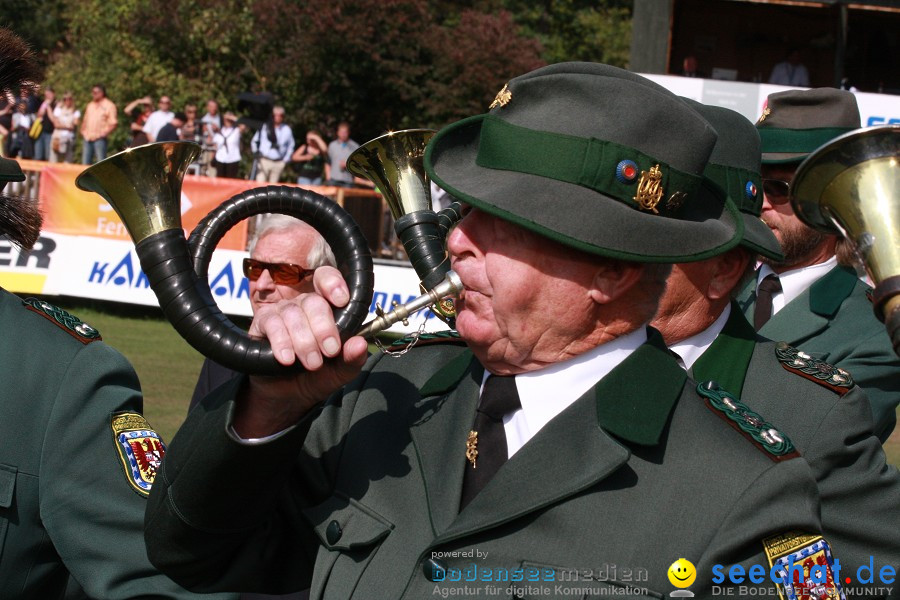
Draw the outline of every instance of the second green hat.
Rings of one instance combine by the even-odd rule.
[[[840,135],[860,127],[860,114],[854,94],[848,91],[831,88],[819,88],[804,90],[790,90],[769,95],[763,112],[756,124],[762,142],[762,164],[799,163],[819,147]]]

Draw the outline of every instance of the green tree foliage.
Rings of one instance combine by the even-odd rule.
[[[434,53],[433,69],[426,83],[427,97],[422,104],[422,113],[431,126],[438,127],[449,122],[486,111],[490,103],[506,81],[515,76],[527,72],[545,64],[540,57],[540,44],[534,39],[522,39],[516,35],[517,27],[510,13],[503,11],[493,15],[470,10],[461,12],[457,25],[435,27],[429,40]]]
[[[630,1],[547,0],[536,3],[523,0],[352,0],[115,0],[27,0],[40,5],[62,5],[61,14],[69,15],[61,40],[40,42],[52,52],[47,80],[59,90],[71,89],[83,108],[93,82],[105,83],[110,97],[121,108],[138,97],[169,94],[178,108],[187,103],[216,98],[227,109],[237,109],[236,95],[244,91],[271,92],[285,108],[298,136],[307,128],[317,128],[330,137],[338,120],[351,121],[357,141],[367,139],[390,129],[441,126],[460,117],[483,112],[501,86],[512,77],[552,61],[582,59],[624,64],[627,57]],[[113,147],[127,138],[127,119],[123,114]]]
[[[0,26],[10,29],[28,42],[44,65],[48,63],[52,54],[60,49],[68,24],[65,11],[66,0],[0,0]]]
[[[601,62],[625,68],[628,61],[631,36],[631,26],[632,0],[503,0],[502,5],[514,15],[526,34],[536,36],[544,46],[544,59],[551,63],[574,60]]]

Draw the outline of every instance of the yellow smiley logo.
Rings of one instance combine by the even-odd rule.
[[[684,558],[678,558],[669,568],[667,573],[670,583],[677,588],[686,588],[693,584],[696,578],[696,568],[692,563]]]

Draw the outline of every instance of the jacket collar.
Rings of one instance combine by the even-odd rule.
[[[710,346],[692,366],[691,370],[693,378],[698,382],[715,381],[724,389],[739,398],[743,386],[748,366],[754,350],[757,338],[756,332],[741,312],[734,301],[729,317],[723,329]]]
[[[844,266],[837,266],[817,281],[812,284],[809,289],[809,307],[812,312],[829,319],[833,319],[844,300],[850,296],[858,280],[856,274],[851,268]]]
[[[760,329],[759,334],[769,339],[796,345],[817,334],[828,326],[830,321],[835,317],[842,304],[852,293],[858,280],[853,270],[839,265],[824,275],[796,298],[785,306]],[[755,280],[751,280],[740,295],[747,299],[739,304],[747,319],[752,319],[755,308]]]
[[[622,443],[648,446],[658,444],[662,438],[671,413],[681,395],[687,376],[665,347],[658,332],[651,330],[650,338],[596,385],[544,427],[510,459],[477,497],[459,514],[459,504],[465,460],[465,441],[473,420],[484,367],[468,352],[451,361],[422,386],[424,411],[416,411],[421,417],[411,424],[411,436],[420,461],[437,544],[494,526],[546,506],[595,484],[620,468],[629,458],[630,452]]]

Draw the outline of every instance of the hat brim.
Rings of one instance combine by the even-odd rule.
[[[808,157],[810,153],[768,153],[764,152],[761,156],[761,160],[762,164],[787,164],[794,163],[798,164]]]
[[[681,210],[683,214],[677,219],[637,210],[616,199],[582,186],[526,173],[480,167],[476,163],[482,116],[461,121],[442,129],[430,142],[425,155],[425,169],[438,185],[460,200],[488,213],[573,248],[598,255],[639,262],[675,263],[703,260],[722,253],[736,246],[743,235],[743,220],[731,200],[724,204],[704,185],[696,198],[690,199]]]
[[[744,222],[744,232],[741,245],[768,258],[778,261],[783,261],[784,259],[779,242],[769,227],[758,217],[752,214],[742,213],[742,217]]]
[[[8,182],[19,182],[24,181],[26,177],[19,164],[16,160],[0,157],[0,184],[4,184]]]

